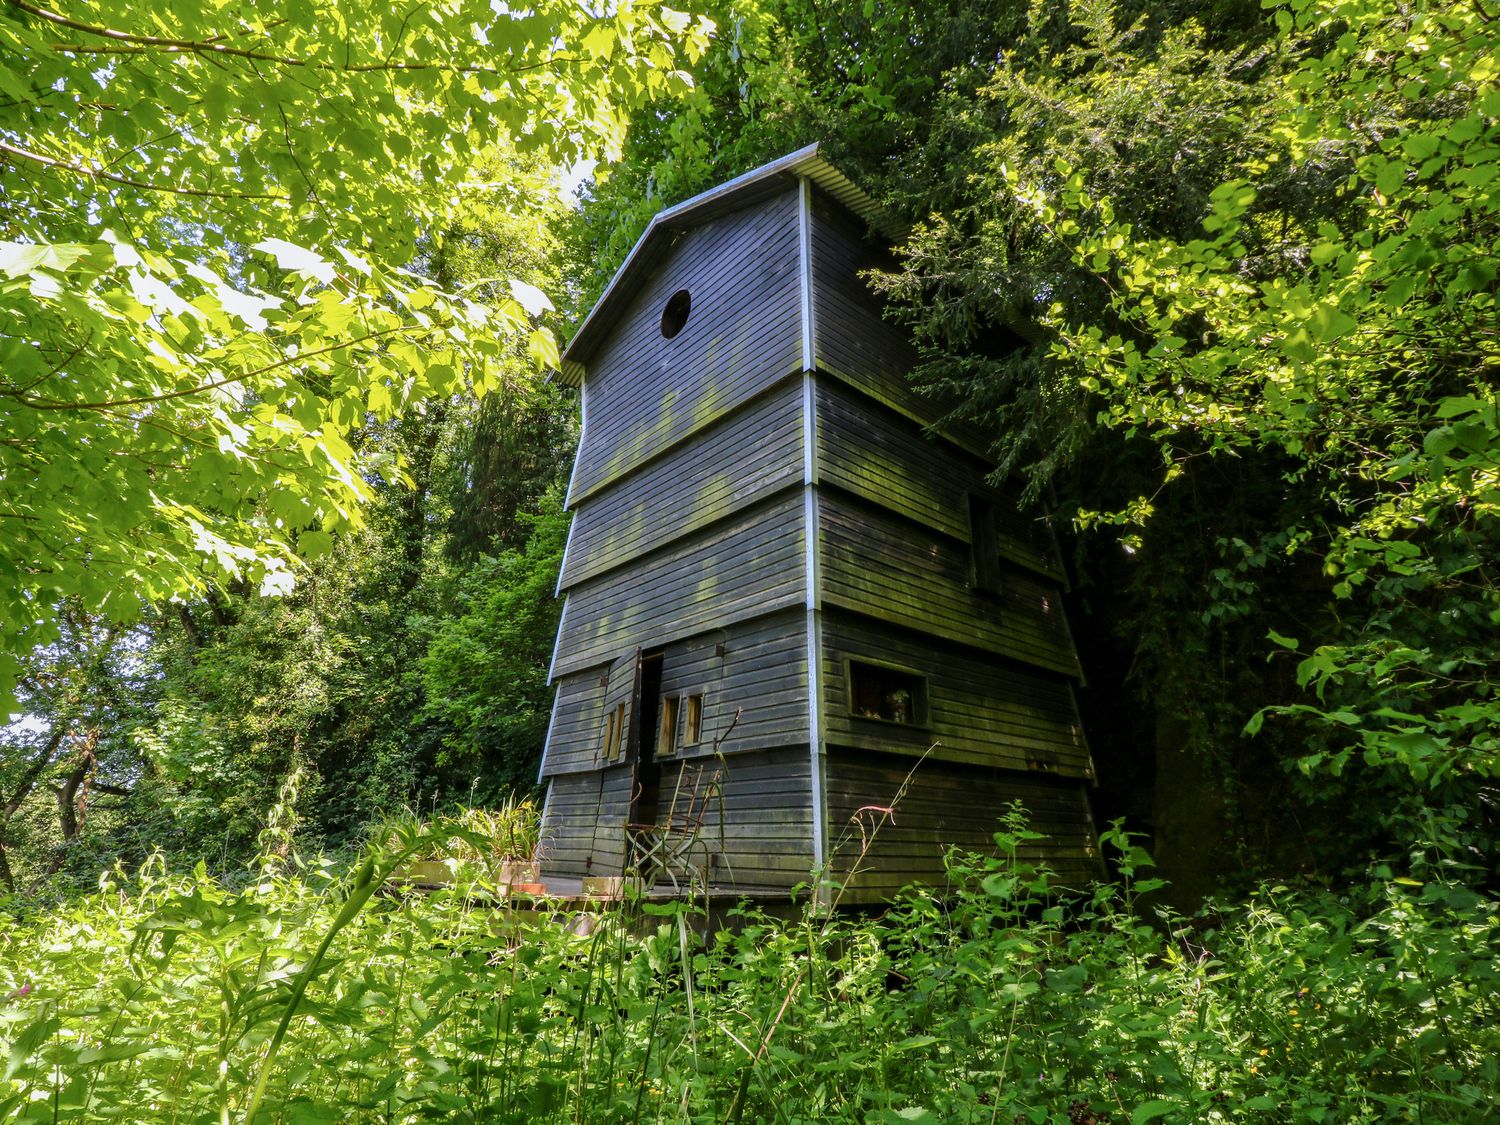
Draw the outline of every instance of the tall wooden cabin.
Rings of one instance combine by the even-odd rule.
[[[564,352],[564,377],[582,390],[582,436],[568,496],[574,516],[558,590],[566,599],[550,674],[557,690],[541,774],[547,788],[539,856],[544,880],[621,875],[628,865],[626,825],[666,814],[684,771],[720,777],[700,836],[711,883],[735,892],[786,892],[823,870],[840,879],[861,845],[857,816],[871,821],[930,749],[843,901],[878,901],[911,881],[942,883],[944,847],[991,848],[1000,813],[1019,798],[1046,839],[1033,850],[1063,876],[1082,880],[1098,870],[1086,787],[1094,774],[1073,695],[1080,670],[1062,607],[1063,578],[1049,533],[988,483],[983,435],[939,423],[945,410],[913,392],[906,378],[915,354],[860,278],[901,230],[810,146],[658,214]]]

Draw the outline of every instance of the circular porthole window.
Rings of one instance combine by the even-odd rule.
[[[662,313],[660,327],[662,336],[668,339],[675,337],[680,332],[687,322],[691,308],[691,296],[687,289],[678,290],[667,302]]]

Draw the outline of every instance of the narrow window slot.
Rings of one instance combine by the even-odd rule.
[[[659,757],[671,756],[677,749],[679,706],[680,698],[676,696],[665,696],[662,702],[656,752]]]

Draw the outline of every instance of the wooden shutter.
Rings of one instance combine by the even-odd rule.
[[[599,757],[601,763],[607,765],[625,760],[635,748],[635,724],[634,707],[639,691],[641,660],[641,648],[637,648],[617,660],[610,667],[605,697]]]

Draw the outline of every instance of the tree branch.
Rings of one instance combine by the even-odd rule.
[[[140,181],[46,156],[0,141],[0,152],[22,159],[89,178],[98,179],[143,190],[206,198],[284,200],[288,196],[272,193],[224,192],[210,189],[190,188],[158,184]]]
[[[346,348],[374,339],[405,332],[419,332],[428,330],[419,326],[404,325],[396,328],[375,331],[351,340],[343,341],[277,361],[252,370],[187,389],[121,400],[70,403],[58,400],[32,398],[16,392],[0,392],[0,397],[11,397],[22,404],[38,410],[114,410],[126,407],[152,404],[191,396],[222,388],[313,357]]]
[[[133,54],[153,51],[229,56],[274,63],[278,65],[344,72],[419,71],[441,71],[466,74],[482,73],[496,75],[534,69],[560,61],[577,61],[576,57],[555,55],[546,61],[503,70],[476,64],[458,65],[439,63],[332,63],[234,47],[217,40],[187,40],[130,33],[103,26],[79,22],[35,6],[23,0],[8,0],[11,6],[61,27],[115,41],[112,45],[100,46],[61,43],[53,44],[54,50],[79,54]]]

